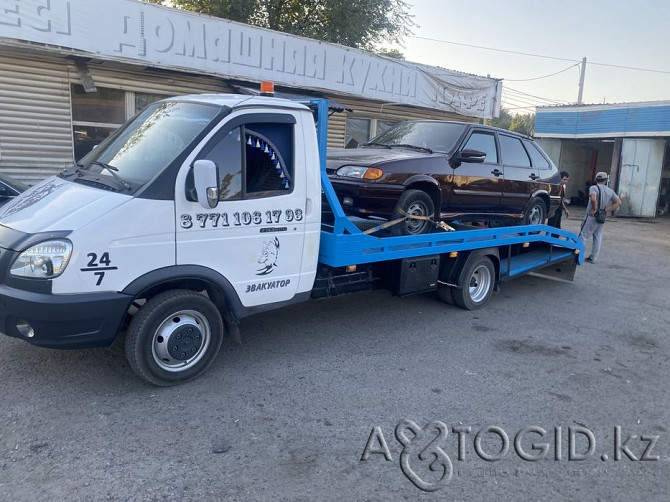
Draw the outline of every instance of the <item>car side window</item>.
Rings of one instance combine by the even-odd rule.
[[[495,134],[476,131],[474,131],[464,146],[464,149],[472,149],[481,151],[487,154],[484,162],[496,164],[498,163],[498,158],[495,139]]]
[[[533,167],[540,169],[550,169],[550,164],[546,159],[541,153],[538,148],[534,143],[530,141],[524,140],[523,142],[530,157],[532,161]]]
[[[200,158],[214,161],[219,168],[219,200],[237,200],[282,195],[292,191],[293,179],[293,124],[283,123],[248,123],[231,130],[224,135],[214,139],[204,150]]]
[[[530,159],[524,148],[520,139],[501,134],[499,136],[501,151],[501,156],[504,164],[506,165],[522,167],[531,167]]]

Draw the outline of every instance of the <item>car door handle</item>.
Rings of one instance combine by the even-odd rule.
[[[530,179],[535,180],[541,178],[538,175],[532,174],[529,177]]]
[[[503,172],[497,169],[494,169],[491,173],[496,176],[500,176],[503,175]]]

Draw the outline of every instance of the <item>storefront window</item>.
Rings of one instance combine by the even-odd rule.
[[[72,114],[74,149],[74,157],[77,162],[88,153],[121,125],[125,122],[125,91],[117,89],[102,88],[98,87],[97,92],[86,93],[82,85],[72,84],[71,89]]]
[[[72,110],[72,118],[74,122],[103,123],[121,125],[125,120],[125,91],[117,89],[101,88],[97,88],[97,92],[90,93],[86,93],[82,85],[73,84],[71,88]]]
[[[345,148],[355,148],[360,144],[366,142],[370,139],[370,130],[371,120],[362,118],[353,118],[349,117],[346,122],[346,127]]]
[[[78,161],[91,151],[95,146],[99,144],[113,132],[116,130],[116,127],[110,128],[79,125],[73,125],[74,151],[74,155],[75,161]]]
[[[376,131],[375,136],[376,136],[386,131],[391,127],[397,123],[396,121],[389,121],[377,120],[376,123]]]
[[[149,105],[155,102],[168,97],[165,95],[159,94],[145,93],[135,92],[135,113],[139,113],[145,109]]]

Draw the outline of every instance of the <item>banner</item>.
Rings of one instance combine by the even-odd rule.
[[[333,91],[363,98],[443,110],[473,117],[491,118],[498,115],[502,81],[393,59],[355,49],[255,27],[186,11],[128,0],[0,0],[0,38],[15,39],[82,51],[93,57],[143,62],[148,65],[236,79],[257,81],[271,80],[279,85]]]

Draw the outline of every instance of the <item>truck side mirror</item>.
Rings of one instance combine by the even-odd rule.
[[[194,183],[198,200],[201,206],[208,210],[217,207],[219,201],[218,186],[219,175],[217,166],[212,160],[195,160],[194,167]]]

